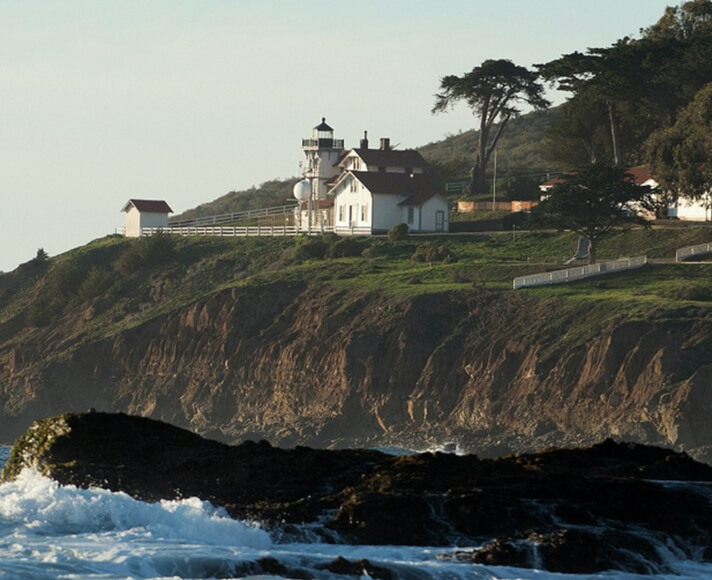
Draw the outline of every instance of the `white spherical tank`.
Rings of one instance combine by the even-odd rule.
[[[293,189],[293,194],[296,199],[301,202],[304,202],[308,200],[311,193],[311,185],[309,180],[305,179],[296,183]]]

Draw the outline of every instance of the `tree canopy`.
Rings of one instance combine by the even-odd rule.
[[[646,220],[639,215],[639,211],[646,205],[650,194],[650,187],[637,185],[633,176],[622,169],[602,163],[595,163],[563,178],[562,182],[554,186],[538,206],[533,209],[534,225],[541,227],[552,227],[571,230],[588,239],[588,263],[595,263],[597,245],[599,240],[614,228],[634,224],[645,224]]]
[[[550,153],[577,159],[587,156],[593,161],[607,159],[614,165],[635,165],[642,161],[644,144],[650,135],[661,127],[672,125],[680,111],[691,102],[697,92],[712,79],[712,0],[692,0],[674,8],[668,8],[657,23],[641,31],[641,38],[623,38],[607,48],[590,48],[583,52],[570,53],[547,63],[536,65],[541,77],[573,95],[566,105],[568,114],[560,116],[551,129],[549,142],[560,146],[550,148]],[[607,140],[602,140],[601,128],[606,130]],[[576,150],[562,146],[562,140]]]
[[[660,185],[675,195],[683,194],[687,197],[699,199],[709,195],[712,190],[712,82],[698,92],[691,104],[684,109],[673,126],[659,130],[650,137],[646,146],[646,154],[649,165]]]
[[[551,103],[543,97],[544,87],[537,79],[537,74],[504,58],[499,60],[488,60],[459,77],[454,75],[445,76],[441,79],[440,92],[436,94],[436,102],[432,109],[433,113],[443,112],[463,100],[479,118],[478,140],[471,175],[470,193],[480,193],[485,191],[485,173],[488,162],[510,118],[521,113],[521,106],[526,103],[536,109],[546,108]],[[496,132],[491,136],[492,127],[498,121]]]

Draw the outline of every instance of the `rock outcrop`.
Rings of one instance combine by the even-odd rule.
[[[310,524],[311,533],[320,533],[327,542],[336,535],[350,543],[442,546],[487,544],[481,549],[442,556],[499,565],[534,566],[560,572],[587,573],[613,569],[642,573],[664,572],[667,568],[658,547],[665,546],[692,559],[712,556],[708,548],[712,532],[712,505],[686,481],[712,481],[712,467],[697,463],[685,455],[658,448],[607,441],[587,449],[554,451],[495,459],[432,453],[397,457],[366,450],[277,449],[265,442],[228,446],[157,421],[120,414],[91,413],[61,416],[37,422],[15,444],[2,479],[13,479],[24,467],[32,467],[64,484],[120,490],[144,500],[196,496],[226,508],[232,516],[260,520],[276,537],[299,539],[300,524]],[[348,568],[348,562],[333,562],[334,567]]]
[[[712,462],[712,424],[707,420],[712,407],[710,349],[712,331],[704,312],[691,307],[635,321],[612,316],[603,304],[580,310],[532,294],[476,291],[402,297],[298,283],[283,283],[266,286],[223,290],[134,327],[118,328],[106,339],[64,344],[69,327],[84,324],[80,314],[36,331],[32,338],[0,351],[0,440],[12,441],[36,418],[71,411],[119,411],[161,419],[227,443],[260,438],[285,447],[300,444],[329,448],[387,445],[420,448],[450,442],[486,457],[553,446],[579,446],[612,437],[686,450],[697,458]],[[0,327],[0,336],[19,331],[8,324]]]

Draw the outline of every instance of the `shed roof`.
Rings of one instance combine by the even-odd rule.
[[[139,212],[152,213],[173,213],[173,211],[165,201],[161,200],[128,199],[129,200],[122,209],[123,212],[128,212],[134,206]]]

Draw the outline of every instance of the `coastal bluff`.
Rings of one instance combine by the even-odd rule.
[[[36,421],[14,445],[2,475],[3,482],[13,481],[24,468],[32,468],[62,484],[118,490],[145,501],[197,497],[224,508],[232,517],[257,521],[278,541],[305,541],[305,524],[312,540],[369,544],[453,546],[483,546],[479,549],[443,550],[443,556],[468,562],[542,568],[556,572],[589,573],[611,569],[642,573],[664,573],[666,566],[660,545],[684,554],[691,559],[712,559],[712,505],[698,488],[712,480],[712,468],[673,450],[608,440],[584,449],[564,449],[487,459],[475,456],[434,453],[393,456],[374,450],[321,450],[304,447],[281,449],[264,442],[221,443],[160,421],[118,413],[92,412],[62,415]],[[388,571],[368,567],[373,577],[388,578]],[[262,562],[264,569],[280,570],[281,563]]]

